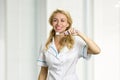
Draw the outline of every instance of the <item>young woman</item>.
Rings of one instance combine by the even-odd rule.
[[[87,59],[89,58],[91,54],[98,54],[100,53],[100,49],[96,44],[96,43],[89,38],[84,34],[77,30],[73,28],[72,27],[72,19],[69,13],[63,10],[56,9],[52,14],[49,19],[49,22],[52,27],[52,29],[50,33],[50,35],[47,41],[46,42],[45,47],[40,51],[40,55],[38,61],[38,65],[42,66],[41,67],[41,70],[39,75],[38,80],[72,80],[78,80],[78,78],[76,74],[76,66],[78,59],[84,57],[82,58]]]

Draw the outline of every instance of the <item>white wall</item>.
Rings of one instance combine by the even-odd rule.
[[[120,73],[120,1],[118,0],[95,0],[94,11],[94,24],[95,28],[94,28],[95,30],[94,35],[96,42],[100,45],[101,49],[102,50],[100,55],[96,56],[94,61],[95,63],[94,62],[95,67],[94,72],[95,70],[94,76],[94,80],[120,80],[120,75],[119,77]],[[116,6],[119,5],[119,7]]]
[[[6,63],[4,62],[6,62],[5,57],[6,56],[5,51],[5,3],[4,5],[5,1],[4,0],[0,0],[0,80],[5,80],[6,71],[5,73],[6,69],[5,71],[6,67]]]
[[[36,46],[35,42],[36,38],[35,33],[35,12],[34,10],[35,4],[34,0],[8,0],[6,3],[7,7],[6,5],[6,44],[7,42],[6,47],[7,53],[6,57],[7,61],[7,80],[31,80],[36,79],[37,70],[36,65],[36,52],[35,50]]]
[[[37,55],[36,44],[36,37],[35,28],[36,30],[35,21],[35,1],[33,0],[8,0],[4,1],[4,0],[0,2],[3,6],[0,5],[0,12],[2,12],[2,14],[0,14],[1,17],[0,22],[2,19],[2,25],[0,25],[1,32],[2,30],[0,37],[0,60],[1,58],[0,65],[0,80],[32,80],[37,79],[37,70],[36,59]]]

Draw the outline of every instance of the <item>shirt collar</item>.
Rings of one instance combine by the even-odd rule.
[[[48,51],[49,53],[54,55],[57,56],[60,54],[64,54],[68,52],[70,50],[66,47],[68,46],[63,47],[60,52],[59,54],[55,45],[54,39],[53,37],[52,41],[49,46]]]

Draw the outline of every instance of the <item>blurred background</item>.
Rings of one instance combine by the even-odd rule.
[[[120,80],[120,26],[120,0],[66,0],[0,0],[0,80],[37,80],[38,74],[40,70],[40,66],[37,66],[37,59],[39,54],[39,50],[41,42],[45,41],[49,34],[49,31],[51,28],[48,22],[48,19],[51,13],[57,8],[62,9],[69,11],[73,19],[73,27],[74,27],[85,33],[91,38],[99,45],[101,49],[101,53],[99,55],[95,55],[88,61],[86,61],[82,59],[80,59],[77,65],[77,69],[76,70],[78,74],[80,80]]]

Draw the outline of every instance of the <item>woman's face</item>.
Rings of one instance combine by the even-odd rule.
[[[67,17],[63,14],[59,13],[56,13],[53,18],[52,23],[53,29],[54,27],[55,32],[64,32],[69,25],[67,21]]]

